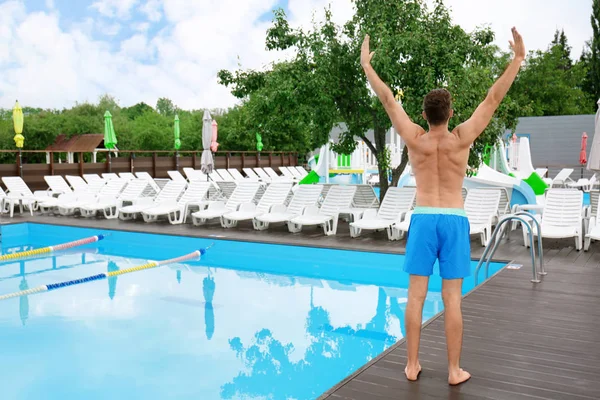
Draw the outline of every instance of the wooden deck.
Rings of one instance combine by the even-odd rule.
[[[514,259],[524,266],[519,270],[505,269],[465,297],[463,303],[464,335],[461,365],[472,374],[471,380],[458,387],[450,387],[447,383],[447,369],[443,314],[426,324],[422,332],[420,359],[423,370],[418,382],[408,382],[402,374],[406,361],[406,348],[403,340],[356,373],[323,395],[321,399],[370,400],[397,399],[600,399],[600,252],[597,245],[586,252],[575,250],[572,241],[560,240],[548,240],[544,242],[545,265],[548,273],[539,284],[531,284],[532,273],[529,255],[522,244],[522,238],[515,231],[510,241],[499,248],[495,258]],[[473,253],[480,254],[482,250],[478,249]]]
[[[443,313],[432,320],[423,327],[420,355],[423,371],[418,382],[407,382],[403,373],[406,353],[403,340],[319,398],[328,400],[445,399],[600,399],[600,243],[593,243],[589,252],[575,251],[573,240],[544,240],[544,257],[548,273],[540,284],[533,284],[529,252],[523,245],[520,231],[516,232],[498,248],[495,259],[514,260],[524,265],[520,270],[505,269],[466,296],[463,303],[464,333],[462,364],[473,376],[470,381],[458,387],[450,387],[447,383],[446,355]],[[173,226],[164,223],[148,224],[143,222],[94,220],[80,218],[45,216],[17,216],[11,220],[3,216],[0,223],[33,222],[179,235],[349,249],[367,251],[403,253],[405,241],[389,242],[384,233],[367,234],[357,239],[350,239],[347,224],[341,223],[336,237],[324,237],[322,231],[309,228],[304,233],[292,235],[283,227],[276,227],[267,231],[255,232],[247,222],[236,228],[226,230],[215,224],[209,227],[194,227],[189,224]],[[483,249],[474,236],[472,243],[473,258],[478,259]]]

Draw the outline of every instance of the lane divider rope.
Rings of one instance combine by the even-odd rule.
[[[0,301],[17,297],[45,292],[79,284],[105,279],[111,277],[144,270],[169,264],[191,260],[200,257],[205,254],[207,249],[201,249],[191,253],[178,257],[161,261],[150,262],[142,265],[122,270],[99,274],[91,276],[63,282],[51,284],[43,285],[33,288],[21,291],[11,293],[0,296]]]
[[[94,236],[74,241],[47,247],[37,249],[14,253],[10,254],[0,255],[0,262],[19,259],[22,258],[44,254],[67,249],[99,241],[105,238],[103,234]]]

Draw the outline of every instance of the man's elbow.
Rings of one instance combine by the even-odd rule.
[[[386,93],[386,94],[382,96],[381,101],[383,105],[386,109],[394,107],[396,103],[394,98],[392,94]]]
[[[497,108],[500,104],[503,98],[500,94],[496,93],[496,91],[492,90],[490,90],[487,95],[485,101],[488,104],[494,108]]]

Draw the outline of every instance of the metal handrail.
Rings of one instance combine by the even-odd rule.
[[[478,285],[478,275],[485,259],[486,261],[486,271],[489,271],[489,265],[494,254],[500,242],[500,238],[497,238],[499,232],[503,231],[504,226],[507,222],[516,220],[521,222],[527,229],[529,234],[532,265],[533,278],[531,281],[534,283],[540,283],[541,281],[538,277],[538,272],[536,266],[533,230],[530,223],[522,217],[527,216],[531,218],[535,223],[538,230],[538,251],[540,255],[540,275],[546,275],[546,274],[543,264],[543,251],[541,239],[541,227],[539,223],[531,213],[525,212],[521,212],[504,216],[498,223],[490,239],[489,243],[494,242],[493,247],[487,246],[482,255],[475,270],[475,284]]]
[[[540,266],[538,273],[540,275],[547,275],[547,272],[545,270],[545,266],[543,260],[543,254],[542,235],[541,226],[539,222],[530,212],[521,211],[514,214],[518,216],[522,215],[530,217],[533,222],[535,222],[538,235],[538,258]]]

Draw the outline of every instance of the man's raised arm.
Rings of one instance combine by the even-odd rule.
[[[371,86],[375,92],[384,107],[396,130],[404,140],[410,140],[419,129],[423,129],[418,125],[413,123],[410,118],[401,105],[397,103],[391,90],[379,77],[372,67],[371,62],[374,52],[369,52],[369,35],[366,35],[361,48],[361,65]]]
[[[473,114],[470,119],[459,125],[456,129],[457,134],[465,145],[469,145],[485,130],[494,114],[510,88],[515,79],[525,57],[525,49],[522,38],[518,31],[513,26],[512,31],[514,41],[509,41],[514,52],[514,56],[512,61],[500,78],[496,81],[489,91],[484,101],[478,107]]]

